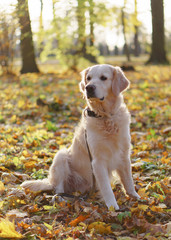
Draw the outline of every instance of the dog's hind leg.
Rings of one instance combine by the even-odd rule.
[[[21,188],[22,187],[26,189],[30,189],[33,192],[45,191],[49,191],[53,189],[52,185],[49,182],[47,178],[46,179],[40,180],[31,180],[25,181],[21,184]]]
[[[55,156],[52,164],[49,171],[49,175],[48,178],[51,185],[52,185],[55,192],[56,193],[63,193],[65,192],[64,185],[65,182],[68,177],[71,174],[71,170],[69,164],[70,158],[69,153],[67,149],[62,149],[64,150],[60,150]]]
[[[64,149],[66,150],[60,150],[55,156],[52,164],[49,171],[49,175],[48,178],[41,180],[32,180],[26,181],[21,184],[21,187],[28,189],[29,189],[34,192],[45,191],[50,190],[54,190],[56,194],[57,193],[64,193],[64,184],[65,180],[70,174],[69,159],[69,155],[68,150]]]

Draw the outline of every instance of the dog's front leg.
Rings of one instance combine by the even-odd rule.
[[[92,163],[93,170],[97,184],[104,200],[108,208],[110,208],[112,205],[117,211],[119,208],[119,207],[117,203],[113,192],[111,187],[110,182],[108,171],[106,167],[101,164],[101,162],[100,162],[95,159]]]
[[[124,160],[125,160],[122,165],[118,170],[117,168],[117,172],[120,177],[122,183],[125,189],[127,194],[131,197],[138,199],[140,199],[140,196],[136,193],[133,180],[132,175],[131,167],[131,163],[129,158],[125,158]]]

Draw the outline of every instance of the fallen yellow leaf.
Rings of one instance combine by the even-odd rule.
[[[94,229],[96,233],[103,234],[110,234],[112,233],[111,226],[110,226],[103,222],[93,222],[95,223],[91,223],[88,227],[89,232],[90,231],[93,229]]]
[[[3,182],[1,180],[0,182],[0,194],[3,194],[4,190],[5,192],[5,187]]]
[[[26,104],[24,100],[22,99],[18,101],[18,108],[23,108],[25,105]]]
[[[142,204],[138,204],[138,209],[145,211],[147,210],[149,206],[147,205]]]
[[[15,116],[17,115],[14,115],[12,116],[10,121],[13,123],[16,122],[17,117]]]
[[[163,212],[163,209],[159,206],[153,206],[149,208],[151,209],[151,210],[155,212]]]
[[[37,161],[32,160],[30,161],[25,163],[24,165],[26,169],[31,169],[35,167],[37,162]]]
[[[169,164],[170,166],[171,162],[171,158],[168,158],[165,156],[161,158],[161,162],[164,164]]]
[[[22,153],[23,156],[26,157],[30,157],[32,155],[26,150],[25,149]]]
[[[2,209],[4,202],[5,201],[0,201],[0,209]]]
[[[144,188],[140,188],[138,191],[138,193],[143,199],[148,198],[149,193],[145,191],[147,190]]]
[[[115,209],[112,205],[109,209],[109,211],[114,212],[115,212]]]
[[[13,222],[11,222],[7,219],[5,219],[1,218],[0,221],[0,237],[5,238],[15,238],[19,239],[23,238],[23,235],[19,233],[15,230],[15,226]]]
[[[166,140],[167,143],[171,143],[171,137],[168,137]]]

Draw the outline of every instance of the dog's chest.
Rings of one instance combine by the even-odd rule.
[[[109,135],[113,135],[111,136],[116,135],[119,133],[119,127],[118,123],[110,119],[107,119],[107,121],[106,119],[102,125],[103,129],[104,129],[104,133],[108,134]]]
[[[115,151],[118,147],[118,142],[120,138],[119,136],[120,136],[121,130],[118,123],[109,119],[105,120],[99,119],[92,119],[92,121],[88,123],[86,127],[88,138],[88,143],[98,149],[106,149],[105,151],[108,149],[110,149],[110,151],[115,148]]]
[[[109,137],[113,138],[114,137],[118,135],[119,133],[119,123],[118,125],[117,121],[113,121],[112,119],[106,119],[102,120],[101,119],[94,121],[93,127],[94,131],[98,131],[102,136]]]

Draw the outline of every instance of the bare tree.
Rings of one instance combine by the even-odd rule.
[[[168,63],[168,60],[166,56],[165,45],[165,40],[164,21],[164,13],[163,0],[151,0],[151,4],[152,22],[152,45],[150,58],[147,63],[162,64]]]
[[[90,41],[89,43],[90,47],[93,47],[94,45],[95,40],[94,31],[94,25],[96,20],[96,16],[94,12],[94,6],[95,8],[94,0],[88,0],[89,6],[88,11],[89,9],[90,25],[90,34],[89,39],[90,37]],[[95,56],[89,53],[89,54],[86,55],[87,59],[92,62],[95,63],[97,63],[97,60]]]
[[[5,13],[1,12],[0,15],[0,65],[2,69],[3,73],[8,74],[12,73],[13,67],[14,53],[15,49],[16,41],[17,40],[15,32],[16,30],[16,23],[15,18],[13,15],[10,19],[8,15],[7,17]],[[13,18],[13,22],[12,20]]]
[[[127,41],[126,31],[125,16],[125,8],[127,0],[124,0],[124,5],[121,10],[121,20],[123,29],[124,41],[125,42],[124,47],[125,52],[127,59],[128,63],[130,60],[130,54]]]
[[[134,54],[137,58],[139,56],[140,52],[140,44],[138,39],[139,33],[138,23],[137,14],[138,16],[137,7],[137,0],[134,0],[135,9],[134,10],[134,32],[135,30],[134,37]]]
[[[79,49],[83,56],[85,56],[86,52],[86,37],[85,35],[86,23],[85,13],[86,9],[85,4],[85,0],[77,0],[77,9],[76,14],[78,26],[78,41]]]
[[[86,26],[86,19],[85,15],[86,11],[86,0],[77,0],[78,5],[77,6],[76,14],[78,25],[78,49],[77,54],[81,54],[79,55],[82,56],[92,62],[97,63],[95,56],[94,56],[90,53],[87,52],[87,45]],[[93,46],[94,44],[94,22],[95,20],[93,15],[94,13],[94,4],[93,0],[88,0],[89,4],[90,23],[90,46]]]
[[[30,19],[28,7],[28,0],[18,0],[17,10],[18,14],[19,21],[20,25],[21,35],[20,39],[22,60],[22,68],[20,72],[22,73],[35,72],[39,72],[39,70],[36,63],[35,57],[35,53],[33,43],[32,33]]]
[[[94,39],[95,41],[94,36],[94,24],[95,20],[94,7],[94,1],[92,0],[88,0],[89,4],[89,9],[90,23],[90,46],[94,46]]]

